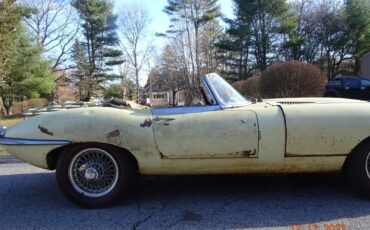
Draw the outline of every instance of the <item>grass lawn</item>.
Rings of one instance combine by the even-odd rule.
[[[23,121],[23,118],[6,119],[4,119],[0,118],[0,123],[2,126],[6,126],[9,127],[21,121]],[[3,150],[0,146],[0,155],[9,155],[4,151],[6,150]]]
[[[0,156],[5,155],[9,155],[4,151],[6,150],[3,150],[0,146]]]
[[[16,118],[8,119],[0,118],[0,125],[9,127],[13,125],[22,121],[23,121],[23,118]]]

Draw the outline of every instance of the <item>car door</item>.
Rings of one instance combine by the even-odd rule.
[[[258,125],[256,113],[251,111],[220,110],[207,112],[180,114],[167,114],[154,115],[153,122],[153,127],[155,139],[160,153],[163,158],[176,158],[180,159],[193,158],[222,158],[257,157],[258,151]]]

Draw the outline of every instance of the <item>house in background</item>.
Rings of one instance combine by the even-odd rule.
[[[361,63],[361,71],[360,75],[364,77],[370,78],[370,52],[368,53],[360,59]]]
[[[141,100],[145,101],[147,105],[148,104],[149,104],[153,107],[167,107],[172,106],[173,102],[173,99],[175,99],[175,106],[185,106],[186,102],[186,92],[183,90],[178,91],[174,94],[172,89],[169,88],[164,82],[164,81],[159,78],[158,78],[152,82],[146,87],[145,87],[141,93]]]
[[[56,86],[53,92],[53,101],[55,101],[59,103],[63,103],[67,101],[74,101],[78,100],[78,89],[74,84],[71,77],[71,73],[69,71],[63,70],[59,70],[55,72],[54,73],[55,82]]]

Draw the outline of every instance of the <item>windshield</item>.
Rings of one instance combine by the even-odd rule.
[[[217,74],[213,73],[209,74],[208,73],[205,77],[208,81],[212,89],[215,96],[220,104],[228,107],[245,105],[246,104],[251,103],[248,101],[242,96],[228,83],[221,77]]]

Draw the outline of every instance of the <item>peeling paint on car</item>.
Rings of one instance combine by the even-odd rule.
[[[155,123],[156,122],[161,121],[172,121],[176,119],[172,118],[159,117],[158,116],[154,118]]]
[[[170,123],[168,122],[176,120],[174,118],[158,117],[158,116],[153,119],[153,120],[158,124],[166,126],[170,125]]]
[[[117,129],[112,131],[108,133],[107,133],[106,137],[109,139],[110,138],[114,138],[119,136],[120,135],[120,131],[121,130]]]
[[[51,132],[46,128],[40,125],[39,124],[38,128],[41,132],[48,135],[53,136],[53,133]]]
[[[250,157],[251,156],[256,155],[257,152],[255,148],[252,152],[252,150],[248,150],[242,151],[242,155],[246,157]]]
[[[145,128],[147,127],[150,128],[152,124],[152,119],[150,118],[146,118],[143,123],[140,124],[140,127]]]

